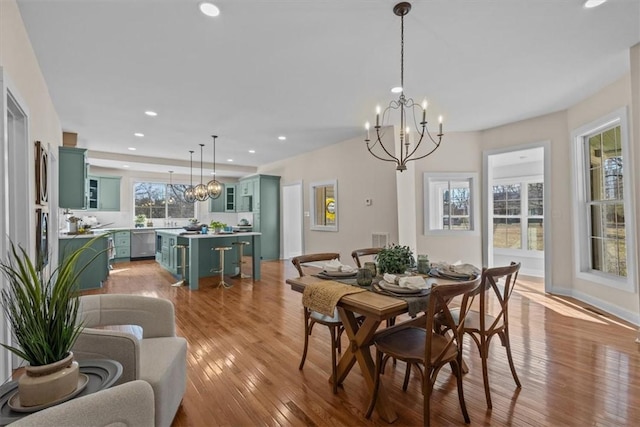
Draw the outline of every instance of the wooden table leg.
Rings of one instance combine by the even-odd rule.
[[[364,323],[359,327],[353,312],[338,307],[339,314],[350,342],[348,348],[344,351],[337,368],[337,383],[341,384],[357,360],[370,393],[373,392],[375,380],[375,364],[371,355],[370,348],[373,338],[381,321],[370,318],[365,318]],[[378,397],[376,401],[376,409],[381,418],[390,423],[395,421],[398,417],[396,412],[384,388],[384,384],[380,383],[378,391]]]

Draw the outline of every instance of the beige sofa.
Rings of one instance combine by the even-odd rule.
[[[154,425],[154,396],[152,388],[147,382],[138,380],[104,390],[51,407],[27,416],[11,424],[10,427],[49,427],[54,426],[77,427],[102,427],[111,426],[150,427]]]
[[[81,296],[79,318],[84,324],[85,328],[72,349],[77,360],[106,358],[119,361],[123,366],[123,373],[116,385],[140,379],[149,383],[153,389],[155,405],[155,425],[159,427],[170,426],[179,407],[186,388],[186,361],[187,343],[184,338],[175,335],[174,305],[169,300],[135,295],[105,294]],[[142,337],[137,337],[130,333],[102,327],[116,325],[136,325],[142,328]]]

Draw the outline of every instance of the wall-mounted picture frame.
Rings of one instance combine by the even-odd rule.
[[[36,208],[36,240],[35,244],[36,250],[36,261],[37,259],[36,267],[38,271],[40,271],[49,264],[49,246],[48,231],[49,225],[49,211],[45,208]]]
[[[36,204],[46,206],[48,202],[48,154],[46,149],[40,141],[35,141],[35,184]]]

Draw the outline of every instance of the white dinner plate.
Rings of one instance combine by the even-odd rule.
[[[381,280],[378,284],[381,289],[400,294],[419,294],[424,292],[428,290],[428,288],[422,289],[416,289],[403,287],[393,284],[391,284],[383,280]]]

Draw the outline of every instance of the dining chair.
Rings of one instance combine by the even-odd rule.
[[[492,408],[488,375],[488,363],[489,347],[492,337],[498,334],[502,345],[506,350],[509,366],[518,389],[522,386],[515,370],[511,351],[509,335],[508,304],[512,293],[515,286],[521,263],[511,262],[510,266],[496,267],[483,269],[481,277],[482,281],[478,290],[479,296],[479,311],[470,310],[464,325],[464,332],[469,334],[477,345],[482,361],[483,380],[488,408]],[[496,307],[493,313],[489,314],[489,306]],[[453,312],[454,317],[457,312]],[[448,329],[443,326],[443,330]],[[488,301],[491,297],[492,302]],[[439,316],[436,320],[440,320]]]
[[[337,393],[337,380],[336,376],[337,358],[336,353],[341,354],[341,336],[344,331],[344,327],[340,319],[337,309],[334,312],[333,316],[327,316],[304,307],[304,317],[305,337],[303,353],[299,367],[299,371],[303,369],[307,354],[309,337],[312,332],[313,326],[317,323],[328,327],[330,332],[331,338],[332,381],[333,393]],[[313,253],[294,257],[291,261],[297,270],[300,277],[305,276],[303,268],[306,264],[323,261],[329,261],[335,259],[340,259],[339,253]]]
[[[413,326],[405,322],[382,331],[374,340],[376,351],[376,368],[374,388],[366,414],[366,418],[370,418],[375,405],[380,384],[384,356],[388,355],[411,365],[416,366],[422,377],[423,409],[423,421],[425,426],[430,426],[430,399],[437,376],[443,366],[449,364],[457,380],[458,399],[465,422],[470,424],[470,419],[466,408],[463,391],[462,374],[463,330],[466,314],[481,282],[481,277],[469,281],[440,285],[434,284],[431,289],[428,306],[425,316],[425,328]],[[459,315],[455,317],[451,314],[448,304],[456,296],[462,296]],[[446,325],[449,330],[443,334],[434,331],[436,313],[442,313],[441,325]]]
[[[375,248],[369,248],[357,249],[353,251],[352,251],[351,255],[357,267],[358,268],[362,268],[362,264],[360,258],[360,257],[372,255],[374,256],[378,254],[382,248],[377,247]]]

